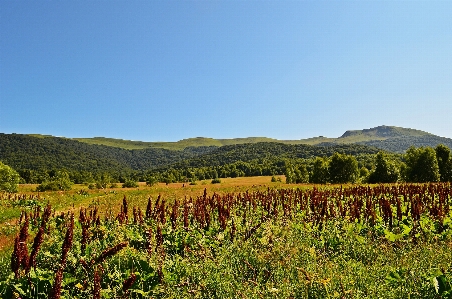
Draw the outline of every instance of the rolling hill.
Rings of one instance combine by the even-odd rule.
[[[87,172],[94,174],[110,173],[118,177],[127,177],[130,173],[158,172],[175,169],[220,167],[242,162],[259,166],[260,163],[284,163],[284,159],[311,158],[317,156],[329,156],[337,152],[363,157],[369,154],[375,154],[381,149],[395,153],[402,153],[411,146],[436,146],[441,143],[452,149],[452,139],[441,137],[418,130],[388,126],[380,126],[372,129],[346,131],[343,135],[337,138],[317,137],[299,140],[279,140],[263,137],[238,138],[234,139],[218,139],[199,137],[186,139],[175,142],[142,142],[100,137],[74,139],[44,135],[0,134],[0,161],[27,175],[28,171],[36,171],[40,173],[62,169],[75,173]]]
[[[393,152],[402,153],[407,150],[409,146],[413,145],[417,147],[424,146],[436,147],[440,143],[452,148],[452,139],[442,137],[426,132],[409,128],[405,128],[392,126],[379,126],[374,128],[359,130],[351,130],[347,131],[341,136],[337,138],[330,138],[321,136],[297,140],[281,140],[264,137],[257,137],[226,139],[217,139],[202,137],[184,139],[176,142],[150,142],[134,141],[101,137],[87,138],[75,138],[74,140],[90,144],[103,145],[126,149],[135,149],[158,148],[173,150],[182,150],[188,147],[208,147],[212,146],[219,147],[228,145],[243,144],[250,144],[262,142],[273,142],[285,144],[303,144],[310,145],[331,146],[341,144],[360,144],[375,147]]]
[[[173,150],[150,147],[142,149],[126,149],[113,146],[90,144],[66,138],[46,136],[35,136],[16,134],[0,134],[0,161],[1,161],[17,170],[41,170],[64,169],[77,172],[84,171],[99,173],[106,172],[125,173],[133,171],[142,171],[168,168],[173,166],[180,167],[218,166],[239,161],[248,161],[266,158],[272,159],[279,158],[308,158],[316,156],[328,156],[337,151],[349,154],[373,154],[379,151],[375,148],[363,145],[351,144],[339,144],[324,146],[317,146],[301,144],[286,144],[274,142],[264,142],[233,144],[221,146],[196,146],[186,147],[182,150]]]

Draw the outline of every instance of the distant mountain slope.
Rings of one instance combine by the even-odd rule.
[[[85,170],[95,172],[109,171],[113,170],[118,171],[139,170],[153,168],[173,163],[180,160],[192,157],[196,155],[205,153],[213,149],[204,147],[188,148],[183,151],[174,151],[156,148],[149,148],[141,150],[129,150],[101,145],[92,145],[65,138],[53,137],[35,137],[27,135],[15,134],[0,134],[0,160],[16,169],[59,169],[64,168],[77,171]]]
[[[370,141],[358,142],[358,144],[366,145],[375,147],[389,151],[397,153],[402,153],[406,151],[410,146],[419,147],[424,147],[426,146],[435,147],[440,144],[443,144],[452,149],[452,139],[441,137],[434,135],[427,135],[429,136],[409,137],[391,138],[384,140],[374,140]]]
[[[202,137],[198,137],[185,139],[175,142],[147,142],[127,140],[99,137],[95,137],[93,138],[74,138],[74,140],[90,144],[103,145],[127,149],[162,148],[172,150],[182,150],[188,147],[207,147],[214,146],[218,147],[227,145],[240,144],[264,142],[286,142],[270,138],[262,137],[237,138],[231,139],[217,139]]]
[[[353,138],[370,140],[368,139],[383,139],[405,137],[413,137],[434,136],[434,135],[426,132],[409,128],[404,128],[392,126],[379,126],[374,128],[359,130],[350,130],[345,132],[342,136],[337,139],[342,140],[348,139],[350,142]]]
[[[370,154],[376,154],[380,149],[363,145],[353,144],[340,144],[328,146],[316,146],[301,144],[294,145],[270,142],[260,142],[260,143],[228,145],[217,148],[208,153],[183,160],[170,166],[176,168],[191,167],[196,167],[219,166],[234,163],[239,161],[246,162],[256,160],[292,158],[312,158],[318,156],[330,156],[337,152],[351,155]]]
[[[90,138],[76,138],[75,140],[91,144],[103,145],[127,149],[135,149],[158,148],[173,150],[182,150],[188,147],[220,147],[228,145],[247,144],[252,144],[262,142],[270,142],[293,145],[297,144],[316,145],[320,145],[351,144],[355,143],[365,145],[374,146],[386,150],[400,153],[405,151],[410,145],[421,146],[429,146],[434,147],[441,143],[451,147],[452,143],[452,139],[437,136],[430,133],[414,129],[391,126],[379,126],[374,128],[359,130],[351,130],[347,131],[341,136],[337,138],[329,138],[321,136],[297,140],[280,140],[264,137],[256,137],[225,139],[217,139],[202,137],[184,139],[176,142],[144,142],[100,137]]]
[[[411,146],[419,147],[424,146],[436,147],[439,144],[443,144],[452,149],[452,139],[437,136],[430,133],[414,129],[389,126],[381,126],[369,129],[346,131],[341,137],[325,142],[318,143],[317,145],[349,144],[354,143],[376,147],[384,150],[399,153],[403,153]]]
[[[172,150],[157,148],[149,148],[128,150],[116,147],[101,145],[89,144],[65,138],[46,136],[34,136],[15,134],[0,134],[0,160],[17,170],[62,169],[73,171],[108,172],[112,171],[116,173],[127,172],[135,170],[142,171],[160,168],[188,166],[193,167],[222,165],[242,161],[248,161],[267,158],[307,158],[317,156],[328,156],[336,151],[354,155],[359,154],[377,153],[377,149],[362,145],[353,144],[349,145],[340,144],[327,147],[304,145],[293,145],[271,142],[248,143],[228,145],[217,147],[213,146],[207,147],[187,147],[183,150]]]

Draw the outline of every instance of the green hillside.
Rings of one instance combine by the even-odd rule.
[[[174,142],[145,142],[110,138],[100,137],[96,137],[92,138],[74,138],[74,140],[90,144],[102,145],[126,149],[136,149],[157,148],[161,148],[171,150],[182,150],[188,147],[218,146],[216,147],[227,145],[240,144],[264,142],[280,142],[287,143],[284,141],[280,141],[275,139],[263,137],[236,138],[232,139],[217,139],[202,137],[189,138]]]
[[[391,126],[381,126],[369,129],[357,130],[351,130],[347,131],[340,137],[335,140],[340,143],[348,143],[365,142],[375,140],[385,140],[395,138],[408,137],[413,138],[429,136],[433,136],[435,135],[422,131],[408,128],[404,128]]]
[[[379,126],[374,128],[359,130],[351,130],[347,131],[341,136],[337,138],[330,138],[322,136],[296,140],[281,140],[264,137],[235,138],[229,139],[218,139],[202,137],[189,138],[174,142],[147,142],[126,140],[102,137],[86,138],[75,138],[74,140],[90,144],[102,145],[130,150],[135,149],[158,148],[172,150],[182,150],[188,147],[207,147],[214,146],[219,147],[228,145],[243,144],[251,144],[263,142],[273,142],[291,145],[299,144],[316,145],[350,144],[357,143],[364,145],[374,146],[386,150],[396,152],[404,152],[410,145],[427,146],[433,147],[440,143],[448,145],[452,145],[452,139],[440,137],[427,132],[413,129],[391,126]]]
[[[21,175],[31,177],[33,171],[45,175],[46,172],[64,169],[72,174],[86,172],[94,174],[110,173],[116,177],[127,176],[133,173],[169,169],[183,169],[187,167],[215,167],[238,162],[261,161],[265,159],[273,161],[280,161],[284,159],[310,158],[317,156],[328,156],[335,152],[341,152],[354,155],[377,153],[377,149],[369,146],[353,144],[349,145],[317,146],[299,144],[295,145],[272,142],[265,142],[249,143],[250,139],[241,139],[242,144],[234,144],[219,146],[192,146],[186,147],[182,150],[171,150],[160,148],[150,147],[142,149],[127,149],[111,146],[90,144],[66,138],[23,135],[19,134],[0,134],[0,161],[16,169]],[[194,144],[186,139],[185,145]]]

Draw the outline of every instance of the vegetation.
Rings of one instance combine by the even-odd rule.
[[[413,182],[435,182],[439,181],[440,177],[438,162],[436,155],[435,150],[429,147],[422,148],[418,148],[410,147],[407,152],[405,156],[405,161],[406,165],[405,174],[406,181]]]
[[[125,188],[134,188],[138,187],[138,182],[128,179],[130,180],[126,180],[123,184],[122,187]]]
[[[146,143],[135,143],[136,149],[122,149],[130,142],[110,140],[112,146],[90,144],[56,137],[0,134],[0,159],[10,166],[0,163],[0,194],[0,298],[341,298],[452,298],[452,211],[452,158],[448,145],[410,147],[402,156],[362,145],[329,143],[319,146],[285,144],[256,139],[243,139],[241,144],[215,145],[180,148],[176,151],[154,147]],[[392,127],[379,127],[365,131],[349,131],[340,138],[364,143],[370,137],[381,142],[392,142],[398,138],[437,138],[431,134],[414,130],[408,132]],[[16,193],[19,180],[35,185],[20,185],[23,194]],[[189,139],[178,145],[192,145],[201,140]]]
[[[18,173],[13,169],[7,165],[3,164],[0,160],[0,191],[5,191],[10,193],[17,192],[18,190],[18,186],[20,179],[20,177]]]
[[[356,182],[359,176],[358,163],[354,157],[341,154],[335,153],[331,158],[329,165],[329,173],[330,181],[337,184],[344,183],[352,183]]]
[[[368,183],[394,183],[400,180],[400,173],[399,168],[394,161],[391,161],[387,154],[383,152],[379,152],[376,157],[375,165],[375,169],[369,174]]]
[[[151,148],[139,150],[126,150],[118,148],[96,145],[90,145],[64,138],[46,137],[41,138],[14,134],[0,134],[0,157],[5,159],[20,174],[22,182],[40,184],[39,190],[68,190],[71,183],[83,183],[95,188],[104,189],[113,184],[124,183],[128,181],[145,181],[150,185],[160,182],[170,183],[177,182],[185,183],[229,177],[285,175],[287,183],[341,183],[358,182],[385,183],[402,181],[407,182],[430,182],[441,181],[446,182],[452,180],[452,165],[449,148],[441,144],[434,149],[429,147],[419,148],[410,148],[405,155],[394,154],[359,145],[310,146],[266,142],[241,144],[218,147],[207,147],[185,148],[182,152]],[[67,174],[70,179],[61,179],[55,175],[60,172]]]
[[[265,142],[269,142],[287,144],[293,145],[297,144],[318,145],[359,144],[375,147],[390,152],[404,153],[410,146],[421,147],[435,147],[440,144],[445,144],[448,148],[452,147],[452,139],[441,137],[422,131],[408,128],[404,128],[392,126],[379,126],[371,129],[355,130],[351,130],[346,132],[338,138],[328,138],[321,136],[307,139],[297,140],[279,140],[262,137],[258,137],[227,139],[218,139],[198,137],[186,139],[175,142],[143,142],[99,137],[91,138],[80,138],[75,140],[91,144],[105,145],[127,149],[162,148],[172,150],[183,150],[188,147],[198,147],[202,146],[207,147],[219,147],[227,145],[245,144]]]
[[[42,183],[37,187],[37,191],[56,191],[60,190],[64,191],[71,190],[73,183],[70,179],[68,173],[64,171],[56,171],[54,175],[53,175],[47,180]]]
[[[51,206],[44,203],[21,215],[19,219],[20,229],[6,258],[0,260],[0,297],[12,298],[227,298],[449,298],[451,289],[452,269],[452,255],[449,247],[452,235],[451,205],[452,187],[449,183],[416,185],[406,184],[369,186],[364,185],[296,188],[266,188],[234,193],[209,193],[205,191],[193,197],[167,199],[163,195],[156,198],[138,197],[132,193],[122,199],[119,210],[100,210],[98,205],[65,212],[53,213]]]

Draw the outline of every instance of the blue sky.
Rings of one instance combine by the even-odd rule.
[[[98,136],[147,141],[173,141],[198,136],[220,138],[263,136],[281,139],[299,139],[317,136],[338,137],[347,130],[389,125],[414,128],[451,138],[452,90],[452,1],[122,1],[15,1],[3,0],[0,7],[0,133],[36,133],[70,137],[91,137]]]

